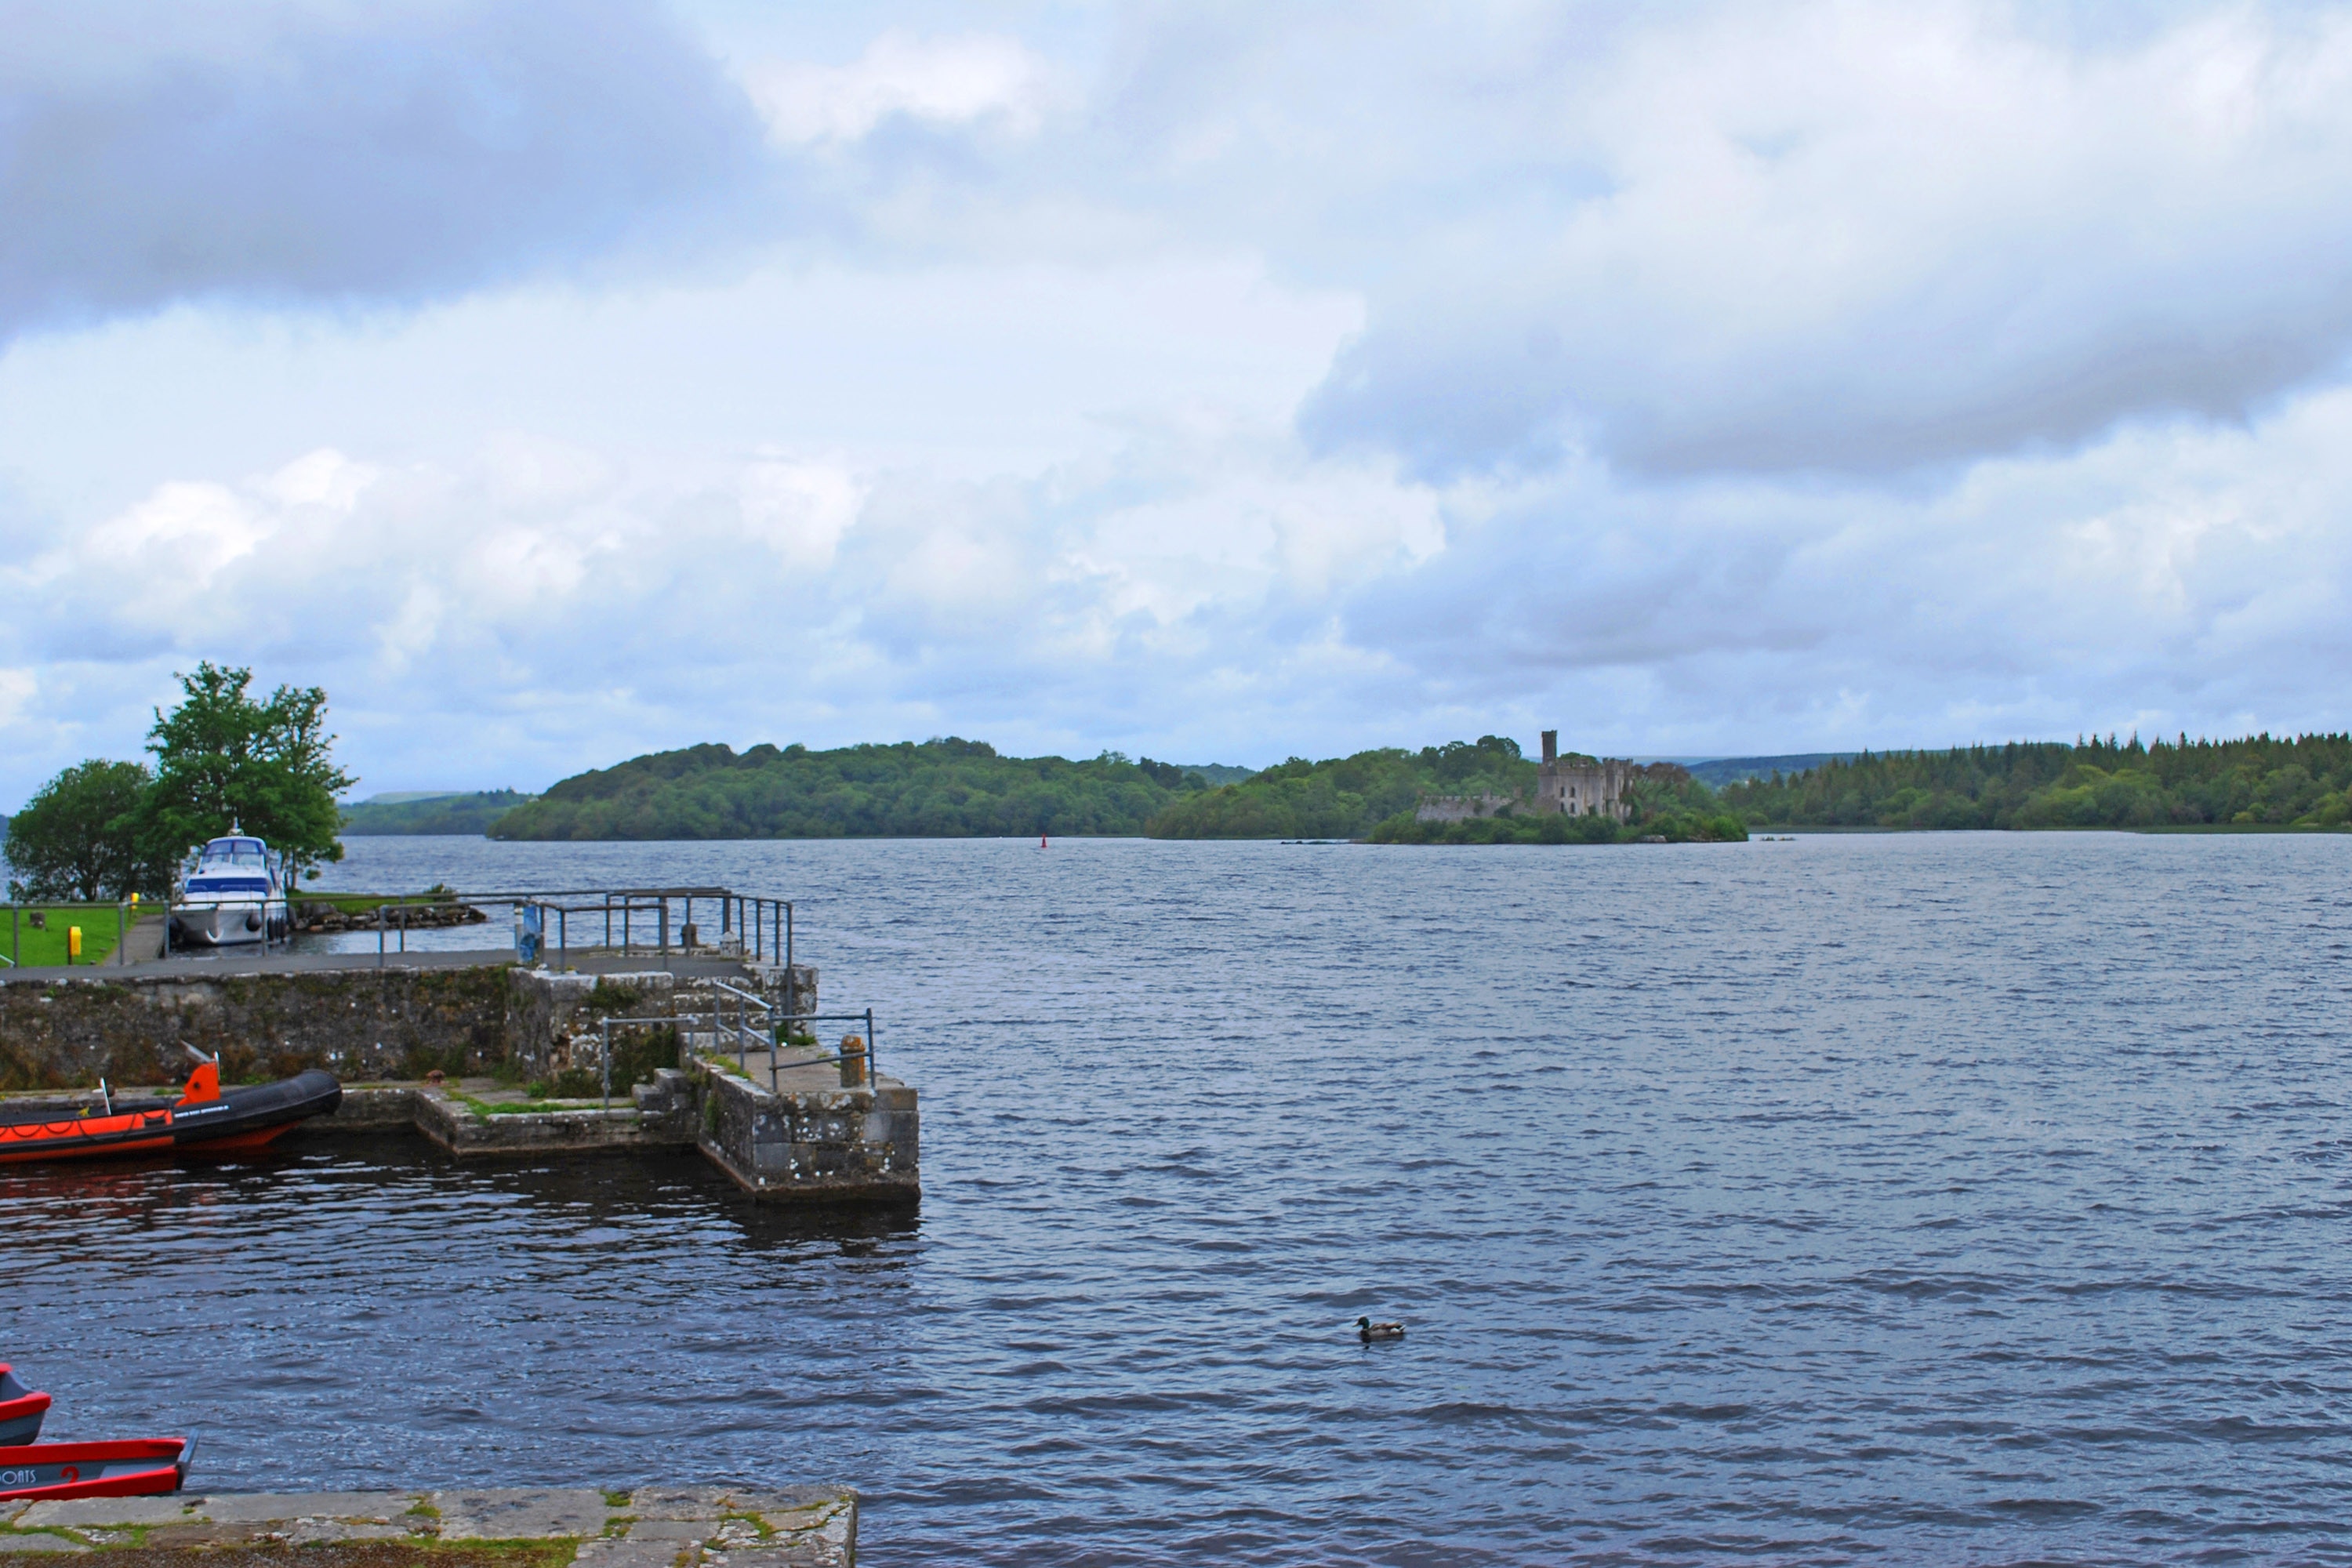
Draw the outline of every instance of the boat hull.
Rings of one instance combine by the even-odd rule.
[[[9,1363],[0,1363],[0,1447],[35,1444],[51,1403],[51,1395],[32,1389],[15,1375]]]
[[[0,1163],[105,1158],[177,1152],[204,1155],[248,1152],[263,1148],[307,1118],[332,1111],[341,1103],[341,1089],[334,1075],[314,1068],[277,1083],[224,1090],[216,1099],[141,1108],[113,1114],[0,1121]]]
[[[290,928],[285,901],[273,900],[248,903],[194,904],[174,905],[170,913],[172,944],[176,949],[225,948],[263,944],[286,934]]]
[[[0,1500],[45,1500],[121,1497],[165,1494],[180,1490],[194,1456],[194,1441],[187,1437],[166,1437],[109,1442],[53,1444],[0,1447]]]

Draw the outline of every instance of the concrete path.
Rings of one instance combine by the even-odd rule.
[[[583,1568],[855,1568],[858,1500],[854,1490],[836,1487],[749,1488],[724,1485],[630,1489],[520,1489],[362,1491],[310,1494],[218,1494],[34,1502],[0,1501],[0,1554],[83,1554],[123,1548],[202,1548],[231,1568],[246,1548],[262,1550],[341,1542],[436,1543],[528,1541],[573,1543],[572,1563]]]
[[[146,977],[183,977],[209,980],[266,973],[312,973],[371,968],[448,969],[513,963],[515,952],[509,946],[468,951],[433,951],[342,952],[228,952],[120,963],[109,960],[99,965],[0,967],[0,984],[16,981],[51,983],[67,978],[116,980]],[[691,954],[673,950],[667,959],[641,951],[626,953],[573,949],[568,956],[571,966],[581,973],[633,973],[663,970],[682,976],[740,977],[746,961],[698,950]],[[154,940],[160,944],[160,920]]]

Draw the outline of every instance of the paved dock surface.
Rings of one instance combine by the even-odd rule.
[[[446,1562],[441,1554],[470,1543],[535,1543],[531,1563],[593,1568],[855,1568],[857,1494],[839,1487],[751,1488],[720,1485],[631,1489],[527,1489],[359,1491],[306,1494],[205,1494],[0,1503],[0,1554],[197,1553],[220,1563],[276,1559],[290,1548],[365,1542],[393,1550],[365,1552],[365,1558]]]
[[[322,973],[342,970],[393,968],[436,970],[507,966],[517,963],[511,945],[475,950],[400,950],[320,952],[227,949],[121,963],[111,953],[95,963],[0,968],[0,984],[14,981],[48,983],[68,979],[102,982],[151,978],[214,980],[259,974]],[[667,954],[652,950],[572,949],[564,957],[566,967],[591,975],[661,970],[682,976],[739,977],[743,973],[744,959],[705,947],[693,950],[672,948]]]

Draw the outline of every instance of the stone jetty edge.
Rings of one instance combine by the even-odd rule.
[[[287,1494],[187,1493],[157,1497],[0,1502],[0,1554],[43,1556],[86,1554],[129,1548],[189,1548],[219,1552],[231,1562],[243,1552],[333,1542],[382,1542],[429,1547],[444,1543],[529,1542],[574,1546],[571,1561],[581,1568],[856,1568],[858,1495],[848,1487],[702,1485],[673,1488],[415,1489]]]

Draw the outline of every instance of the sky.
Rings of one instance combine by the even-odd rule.
[[[199,659],[326,691],[356,791],[524,787],[670,746],[985,738],[1003,751],[1254,763],[1497,733],[1610,755],[1732,755],[2055,738],[2344,730],[2352,650],[2352,6],[2307,4],[1340,5],[755,4],[749,0],[0,0],[0,808],[85,757],[129,757]]]

